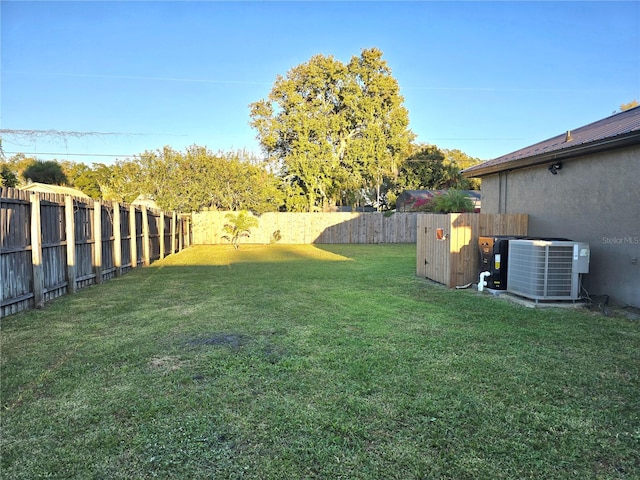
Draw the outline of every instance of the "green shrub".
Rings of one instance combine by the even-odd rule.
[[[460,190],[451,189],[444,193],[435,196],[430,203],[431,203],[432,211],[436,213],[457,213],[474,212],[474,203]]]

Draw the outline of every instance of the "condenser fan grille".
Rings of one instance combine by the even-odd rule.
[[[549,242],[525,240],[511,240],[509,244],[509,260],[507,290],[513,293],[534,299],[553,300],[579,299],[579,273],[575,267],[578,249],[574,242]]]

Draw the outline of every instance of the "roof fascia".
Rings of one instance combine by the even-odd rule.
[[[479,166],[471,171],[462,170],[462,175],[467,178],[477,178],[486,176],[497,173],[525,168],[542,164],[552,161],[558,161],[603,151],[616,149],[640,143],[640,131],[633,131],[626,134],[600,140],[586,144],[582,144],[558,150],[507,162],[485,167]]]

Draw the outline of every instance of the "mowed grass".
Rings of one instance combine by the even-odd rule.
[[[622,316],[607,317],[587,310],[530,309],[470,290],[450,290],[415,277],[415,246],[265,246],[243,245],[238,252],[227,246],[195,247],[109,282],[54,301],[44,309],[1,319],[1,392],[2,414],[1,479],[71,478],[94,479],[172,478],[199,479],[418,479],[640,479],[640,324]]]

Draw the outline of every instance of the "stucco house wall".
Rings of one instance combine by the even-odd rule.
[[[640,144],[563,160],[561,169],[553,176],[548,169],[549,163],[532,167],[500,172],[482,177],[482,213],[529,213],[529,236],[562,237],[589,243],[591,252],[590,273],[584,276],[583,287],[592,295],[609,295],[611,303],[622,306],[629,305],[640,307]]]

